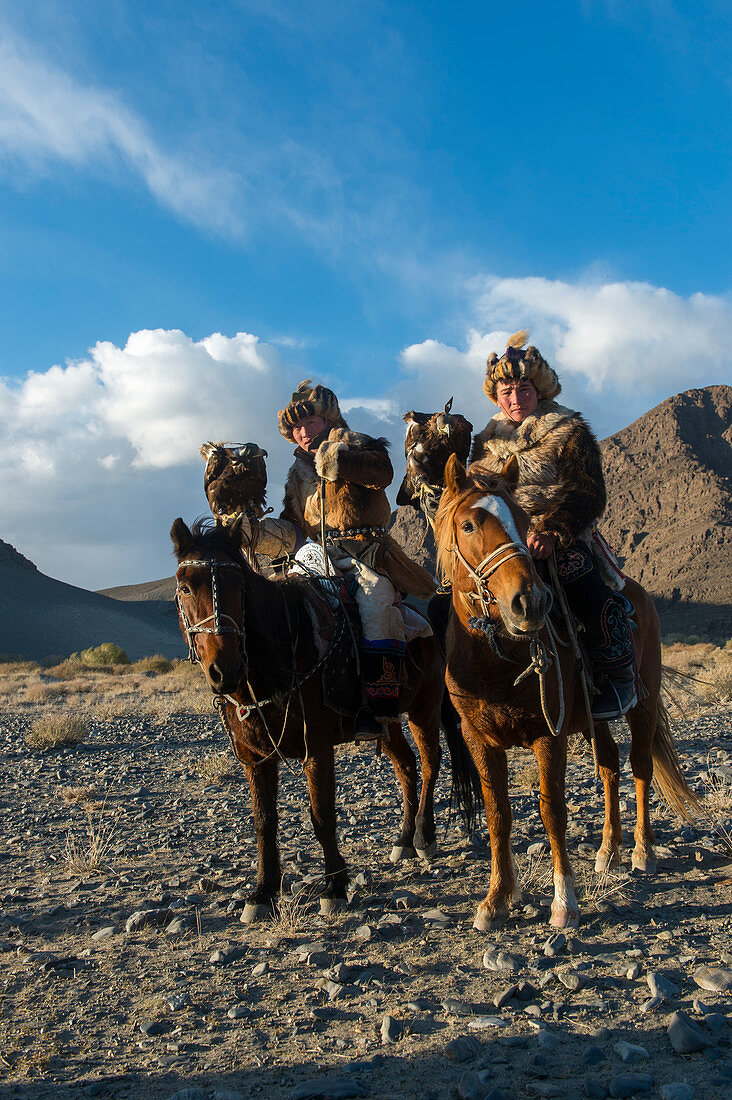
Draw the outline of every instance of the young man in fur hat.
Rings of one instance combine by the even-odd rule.
[[[383,720],[398,717],[400,679],[406,643],[404,621],[396,604],[400,591],[426,598],[435,593],[435,579],[409,559],[385,531],[392,513],[385,491],[394,476],[387,450],[387,441],[351,431],[341,415],[336,395],[329,388],[306,381],[299,385],[287,406],[278,413],[279,429],[284,438],[297,444],[285,487],[284,506],[279,520],[264,519],[259,525],[256,552],[272,557],[297,551],[307,539],[320,540],[323,508],[327,553],[333,564],[353,582],[363,630],[361,665],[368,706],[358,715],[356,733],[361,739],[383,735]]]
[[[595,436],[580,414],[560,405],[554,399],[562,390],[556,374],[534,346],[524,347],[529,333],[523,330],[511,337],[502,356],[490,354],[483,390],[498,405],[499,411],[474,439],[470,462],[497,473],[515,455],[520,471],[516,500],[531,518],[526,543],[534,559],[543,560],[556,553],[557,571],[572,609],[585,627],[585,639],[596,676],[601,676],[600,693],[593,702],[593,715],[600,720],[620,717],[636,703],[634,649],[623,599],[606,582],[622,588],[621,575],[608,567],[592,533],[606,506],[606,493],[600,452]],[[604,565],[602,577],[597,564]]]

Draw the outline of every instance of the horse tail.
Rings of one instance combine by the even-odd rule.
[[[482,803],[482,790],[479,774],[462,734],[460,719],[447,691],[445,689],[441,709],[441,725],[450,756],[450,763],[452,779],[450,798],[450,810],[456,807],[467,831],[472,832],[478,825]]]
[[[671,730],[668,713],[660,696],[656,708],[656,727],[652,745],[653,773],[653,783],[670,807],[683,819],[692,822],[698,814],[701,808],[700,799],[689,787],[682,771],[678,754]]]

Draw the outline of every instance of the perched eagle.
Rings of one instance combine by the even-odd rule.
[[[422,506],[428,516],[433,516],[444,484],[444,470],[449,457],[454,453],[465,465],[470,449],[473,425],[460,414],[451,414],[452,401],[451,397],[442,412],[431,414],[412,411],[405,414],[403,418],[407,425],[405,445],[406,463],[406,474],[397,496],[397,505],[411,505],[418,510]]]
[[[225,524],[233,521],[239,514],[244,513],[251,518],[261,518],[265,511],[267,473],[265,460],[267,452],[254,443],[232,445],[208,441],[200,447],[200,454],[206,461],[204,476],[204,488],[211,510],[217,521]]]

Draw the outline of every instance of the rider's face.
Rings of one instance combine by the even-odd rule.
[[[515,382],[497,382],[496,395],[497,402],[502,411],[514,422],[519,424],[535,412],[538,404],[538,393],[532,381],[520,380]]]
[[[327,425],[326,420],[321,416],[312,416],[300,421],[293,427],[292,432],[294,441],[304,450],[309,451],[315,438],[316,438],[323,432]]]

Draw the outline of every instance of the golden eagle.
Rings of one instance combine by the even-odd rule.
[[[397,505],[410,505],[417,509],[422,507],[429,519],[433,518],[444,484],[444,470],[450,455],[456,454],[462,463],[466,465],[470,449],[473,426],[462,414],[451,414],[452,396],[441,412],[432,414],[413,411],[406,413],[403,418],[407,425],[405,444],[406,464],[406,474],[397,496]]]
[[[218,522],[226,525],[231,523],[242,513],[251,520],[261,518],[265,511],[267,477],[266,462],[267,452],[254,443],[234,445],[209,441],[201,446],[200,453],[206,461],[204,476],[204,488],[211,511]]]

